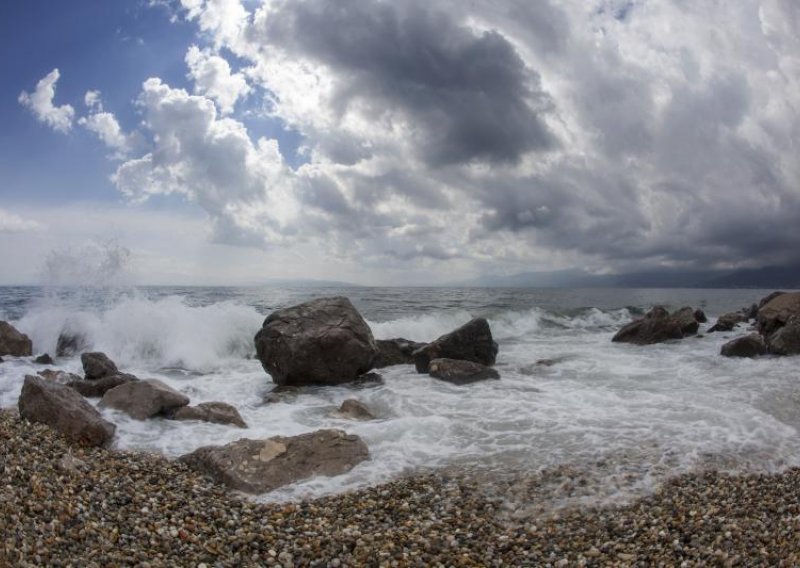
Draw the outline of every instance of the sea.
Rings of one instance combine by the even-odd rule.
[[[490,481],[524,477],[544,480],[554,470],[580,476],[583,489],[559,492],[558,501],[595,504],[629,499],[652,491],[672,476],[711,468],[731,472],[772,472],[800,465],[800,366],[797,358],[732,359],[719,356],[722,343],[749,332],[746,324],[728,333],[706,333],[718,315],[752,305],[773,290],[405,288],[385,287],[310,288],[244,287],[4,287],[0,289],[0,317],[32,337],[35,354],[55,352],[57,337],[63,330],[84,335],[91,349],[104,352],[125,372],[161,380],[189,396],[193,404],[219,400],[237,406],[249,430],[214,424],[156,419],[138,422],[114,410],[101,410],[117,427],[115,449],[155,452],[174,459],[201,446],[224,444],[243,437],[291,436],[323,428],[339,428],[363,438],[372,457],[342,476],[312,478],[256,498],[265,501],[299,500],[373,486],[419,472],[435,470],[473,471]],[[274,384],[255,356],[253,338],[270,312],[317,297],[347,296],[367,320],[375,337],[430,341],[478,316],[487,317],[499,349],[496,367],[502,379],[457,387],[415,372],[413,365],[399,365],[380,370],[384,382],[368,387],[313,387],[270,401]],[[650,346],[611,343],[617,329],[656,305],[701,308],[710,318],[696,337]],[[15,407],[25,375],[44,369],[27,358],[6,357],[0,368],[0,407]],[[378,419],[361,422],[343,419],[335,411],[349,397],[365,403]],[[51,367],[82,374],[79,357],[59,358]]]

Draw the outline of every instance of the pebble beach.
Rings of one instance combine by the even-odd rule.
[[[231,493],[180,464],[155,455],[73,447],[46,426],[23,421],[13,409],[0,411],[0,533],[2,537],[0,565],[6,566],[326,566],[797,566],[800,562],[800,470],[792,469],[779,474],[728,475],[711,471],[672,478],[650,495],[621,506],[572,508],[510,522],[500,514],[501,502],[485,493],[478,478],[448,470],[408,476],[388,484],[304,502],[259,505]]]

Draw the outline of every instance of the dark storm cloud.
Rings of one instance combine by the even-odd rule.
[[[550,103],[541,88],[538,74],[527,66],[509,41],[497,31],[474,31],[458,24],[450,15],[416,2],[391,3],[348,0],[329,2],[307,0],[286,3],[268,18],[261,32],[263,40],[290,52],[314,59],[328,66],[339,75],[340,83],[337,99],[342,111],[355,101],[370,107],[377,117],[386,112],[400,111],[411,124],[419,139],[421,156],[429,165],[442,166],[478,160],[499,163],[516,162],[526,151],[554,149],[556,141],[540,116]]]

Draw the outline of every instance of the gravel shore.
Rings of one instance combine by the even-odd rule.
[[[800,566],[800,469],[779,474],[730,476],[712,472],[674,478],[652,495],[624,506],[566,511],[510,524],[501,520],[501,502],[489,497],[476,477],[440,471],[409,477],[377,487],[312,501],[285,505],[259,505],[236,497],[180,464],[154,455],[73,448],[46,426],[26,422],[11,411],[0,411],[0,566],[326,566]]]

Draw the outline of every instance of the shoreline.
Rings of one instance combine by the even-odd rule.
[[[71,447],[49,427],[21,420],[12,409],[0,409],[0,461],[3,484],[0,493],[0,532],[3,536],[0,565],[31,566],[94,566],[117,565],[160,566],[434,566],[629,566],[713,564],[723,566],[797,566],[800,559],[800,467],[775,474],[723,474],[712,471],[682,475],[665,481],[655,492],[626,504],[572,509],[509,523],[501,517],[502,501],[488,497],[479,478],[447,470],[416,474],[374,487],[313,500],[278,504],[259,504],[241,498],[174,461],[158,455]]]

